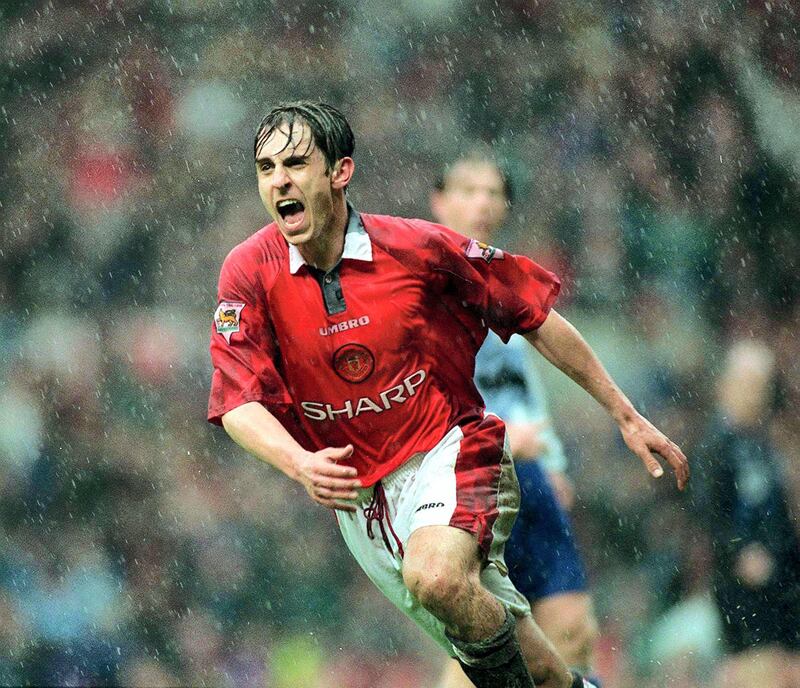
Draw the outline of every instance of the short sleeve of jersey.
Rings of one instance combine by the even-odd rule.
[[[432,236],[433,270],[438,270],[445,276],[446,288],[453,290],[466,306],[477,310],[488,326],[506,343],[514,333],[524,334],[536,329],[544,322],[560,290],[560,279],[527,257],[505,252],[467,238],[443,226],[428,223]]]
[[[229,411],[248,402],[260,402],[272,412],[282,417],[291,401],[291,397],[276,367],[277,347],[268,318],[264,289],[252,284],[258,265],[251,265],[234,251],[226,258],[221,271],[218,288],[218,312],[226,312],[231,323],[221,322],[216,314],[212,328],[210,351],[213,369],[208,409],[208,420],[220,425],[222,416]]]

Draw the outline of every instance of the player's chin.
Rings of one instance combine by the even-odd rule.
[[[294,227],[288,227],[283,222],[279,222],[279,228],[281,233],[288,242],[294,245],[300,245],[308,241],[312,234],[311,228],[306,226]]]

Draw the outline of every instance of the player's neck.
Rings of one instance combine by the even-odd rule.
[[[348,219],[348,211],[346,203],[342,197],[341,202],[335,202],[329,227],[318,236],[315,241],[306,243],[298,246],[299,252],[307,264],[325,272],[330,270],[340,261],[344,248],[344,243]]]

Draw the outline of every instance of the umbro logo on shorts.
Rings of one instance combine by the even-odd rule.
[[[415,512],[420,512],[418,511],[425,510],[435,508],[440,508],[445,506],[445,504],[441,502],[434,502],[432,503],[427,503],[422,505],[415,510]]]

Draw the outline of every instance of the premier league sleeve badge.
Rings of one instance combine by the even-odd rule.
[[[246,304],[244,303],[222,301],[218,306],[214,314],[214,323],[216,328],[216,332],[224,337],[229,345],[232,334],[240,331],[241,317],[241,312]]]
[[[487,244],[471,238],[466,248],[465,255],[469,258],[476,258],[483,259],[486,263],[490,263],[493,259],[500,260],[504,259],[504,255],[503,251]]]

